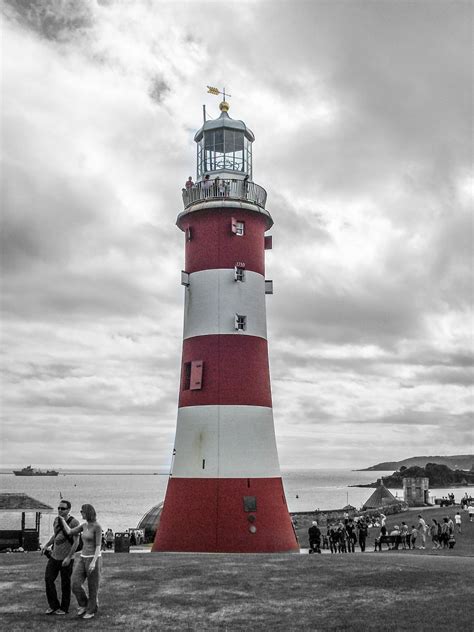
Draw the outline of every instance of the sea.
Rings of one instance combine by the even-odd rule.
[[[72,515],[80,517],[79,509],[83,503],[92,504],[96,509],[99,523],[105,531],[109,527],[115,532],[137,527],[140,520],[152,507],[163,501],[169,476],[157,473],[127,473],[69,472],[65,470],[56,477],[17,477],[10,473],[0,473],[0,492],[21,492],[51,506],[54,511],[42,514],[40,539],[43,543],[50,537],[54,518],[57,514],[57,506],[62,497],[72,503]],[[320,469],[302,470],[281,470],[288,506],[290,512],[338,509],[350,504],[359,509],[373,492],[372,488],[350,487],[354,485],[370,483],[381,477],[391,475],[393,471],[355,471],[344,469]],[[472,494],[472,486],[431,490],[431,501],[453,492],[458,502],[465,492]],[[0,511],[0,529],[18,528],[11,521],[18,521],[18,516]],[[34,527],[35,514],[26,514],[27,526]],[[392,493],[402,499],[403,493],[401,489],[390,489]]]

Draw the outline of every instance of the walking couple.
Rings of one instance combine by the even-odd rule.
[[[49,557],[45,572],[46,594],[49,606],[45,613],[49,615],[66,615],[69,611],[71,591],[71,586],[79,607],[77,614],[86,620],[94,617],[98,608],[98,596],[102,564],[101,551],[101,543],[102,529],[96,518],[95,508],[89,504],[82,505],[81,509],[82,523],[69,514],[72,504],[66,500],[61,500],[58,507],[58,515],[55,519],[53,535],[42,548],[42,553]],[[58,598],[55,581],[60,573],[61,579],[61,602]],[[82,586],[87,581],[88,587],[88,595]]]

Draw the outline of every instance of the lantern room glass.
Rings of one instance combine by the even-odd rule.
[[[244,131],[222,128],[218,129],[205,131],[202,138],[197,145],[197,176],[199,180],[208,173],[222,171],[233,171],[244,175],[248,174],[251,180],[252,176],[252,143],[245,136]]]

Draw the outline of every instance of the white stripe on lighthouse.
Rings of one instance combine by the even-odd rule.
[[[245,271],[245,281],[234,281],[234,269],[212,269],[191,273],[189,279],[190,284],[185,291],[184,339],[196,336],[214,334],[232,334],[257,336],[266,339],[265,279],[260,273]],[[242,331],[237,331],[234,324],[235,314],[240,314],[246,316],[246,329]]]
[[[176,448],[172,473],[173,478],[258,478],[281,477],[274,430],[272,409],[258,406],[210,406],[179,407],[175,444]]]

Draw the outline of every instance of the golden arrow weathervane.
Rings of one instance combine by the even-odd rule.
[[[231,95],[230,94],[226,94],[224,86],[223,91],[219,91],[219,89],[208,85],[207,87],[208,89],[208,93],[215,95],[223,94],[223,100],[226,101],[226,97],[231,97]]]

